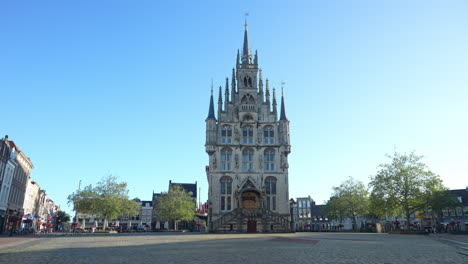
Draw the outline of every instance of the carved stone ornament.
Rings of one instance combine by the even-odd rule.
[[[211,145],[207,145],[205,148],[207,153],[209,154],[207,155],[211,155],[210,156],[215,153],[216,149],[216,147]]]
[[[280,156],[281,169],[282,168],[284,170],[286,165],[284,164],[286,164],[284,155],[283,152]]]

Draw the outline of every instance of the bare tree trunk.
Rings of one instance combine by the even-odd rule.
[[[412,214],[408,213],[406,215],[406,221],[407,219],[406,226],[406,230],[409,231],[410,229],[410,215]]]

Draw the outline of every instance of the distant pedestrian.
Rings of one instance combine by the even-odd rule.
[[[97,220],[94,220],[94,222],[92,228],[92,232],[93,234],[98,226],[98,224]]]

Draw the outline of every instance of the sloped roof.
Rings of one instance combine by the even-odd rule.
[[[325,205],[312,205],[311,208],[311,215],[314,216],[319,216],[326,217],[326,216],[324,212]]]
[[[15,148],[18,153],[20,150],[14,142],[15,141],[11,141],[9,140],[8,142],[11,148]]]
[[[169,184],[169,188],[171,188],[173,186],[180,186],[186,191],[190,194],[191,192],[191,197],[196,198],[197,198],[197,182],[194,183],[196,184],[186,183],[173,183],[170,179]]]
[[[149,206],[152,207],[153,206],[153,202],[151,201],[141,201],[143,207],[144,205],[145,207],[146,203],[149,203]]]
[[[457,197],[461,197],[462,201],[461,201],[464,206],[468,206],[468,188],[466,189],[461,189],[449,190],[451,193]]]

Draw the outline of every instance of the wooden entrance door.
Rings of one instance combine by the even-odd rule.
[[[253,209],[256,208],[256,201],[254,200],[244,200],[243,203],[243,208],[249,209]]]
[[[244,192],[242,195],[242,207],[248,209],[258,208],[257,207],[257,194],[253,192]]]
[[[256,233],[256,229],[257,225],[256,226],[256,221],[252,220],[248,220],[250,221],[247,221],[247,232],[250,233]]]

